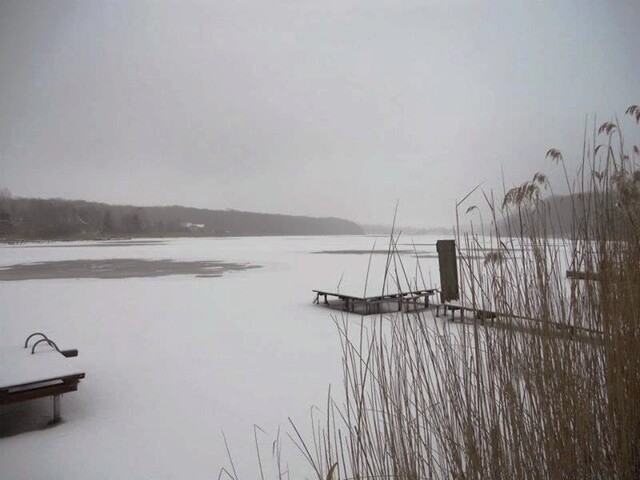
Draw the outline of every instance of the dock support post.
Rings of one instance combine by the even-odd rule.
[[[459,300],[459,289],[455,240],[439,240],[435,243],[438,255],[440,276],[441,294],[441,303],[447,302],[453,300]]]
[[[53,416],[52,423],[56,423],[60,421],[61,417],[60,410],[60,399],[61,395],[54,395],[53,398]]]

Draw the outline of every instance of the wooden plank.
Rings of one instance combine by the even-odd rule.
[[[10,404],[30,400],[77,391],[79,381],[74,382],[64,382],[52,385],[47,385],[28,389],[5,393],[0,393],[0,405]]]
[[[32,386],[50,382],[60,381],[66,383],[79,381],[81,379],[85,378],[85,373],[80,373],[76,374],[40,379],[36,381],[9,385],[4,385],[0,390],[0,395],[5,392],[9,392],[14,389],[21,388],[28,388]]]
[[[317,296],[328,296],[335,297],[341,300],[371,301],[378,300],[386,300],[384,299],[392,300],[404,297],[408,295],[419,296],[432,295],[436,293],[436,289],[419,290],[402,292],[366,297],[357,297],[357,296],[328,292],[313,289],[312,292],[317,294]]]

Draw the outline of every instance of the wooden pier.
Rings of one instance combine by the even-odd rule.
[[[436,293],[436,289],[426,289],[392,293],[375,296],[361,297],[319,290],[312,290],[316,294],[313,304],[321,304],[321,297],[323,300],[322,304],[330,308],[338,309],[344,311],[366,315],[380,313],[386,313],[396,311],[404,312],[419,311],[428,308],[430,304],[430,297]]]
[[[440,240],[435,243],[438,255],[441,285],[440,289],[433,288],[427,289],[404,291],[374,296],[362,297],[320,290],[312,290],[315,294],[314,304],[320,304],[322,299],[325,306],[344,311],[366,315],[380,313],[403,312],[416,312],[430,307],[430,297],[438,292],[441,303],[459,300],[458,272],[455,242],[454,240]],[[454,311],[453,307],[450,311]]]
[[[455,322],[455,316],[456,312],[459,312],[460,322],[464,321],[465,312],[469,312],[472,318],[480,320],[483,322],[488,319],[492,321],[492,324],[499,314],[493,311],[481,309],[471,306],[467,306],[451,302],[445,302],[436,306],[436,317],[439,317],[441,308],[443,309],[443,313],[446,317],[447,312],[451,312],[451,320]]]

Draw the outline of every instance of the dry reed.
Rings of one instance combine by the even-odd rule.
[[[552,192],[546,175],[536,174],[531,181],[508,191],[500,203],[484,193],[492,221],[458,236],[462,304],[498,314],[491,322],[471,317],[462,323],[433,318],[430,312],[365,318],[355,329],[353,319],[339,322],[343,349],[344,381],[341,400],[328,399],[325,419],[315,425],[311,439],[299,433],[294,424],[291,436],[319,479],[371,479],[482,478],[509,479],[640,478],[640,172],[637,168],[638,146],[627,151],[619,125],[609,122],[594,130],[584,145],[582,162],[576,179],[570,179],[560,151],[551,148],[546,156],[564,169],[569,195],[562,200]],[[391,237],[387,279],[406,289],[413,282],[396,254],[397,237]],[[640,107],[633,106],[626,111],[640,124]],[[567,270],[581,271],[586,279],[567,279]],[[571,216],[563,216],[568,204]]]

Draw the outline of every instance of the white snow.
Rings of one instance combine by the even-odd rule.
[[[0,347],[0,388],[9,388],[30,383],[36,383],[45,382],[67,376],[83,373],[82,369],[77,358],[66,358],[47,345],[39,345],[34,354],[31,354],[31,347],[38,339],[31,342],[29,348],[25,349],[21,346],[5,347]]]
[[[0,247],[0,268],[11,264],[63,260],[125,258],[228,261],[263,265],[260,269],[226,273],[218,279],[179,275],[154,278],[3,281],[0,285],[0,346],[21,346],[28,334],[42,330],[64,348],[77,348],[87,378],[81,381],[78,391],[62,398],[63,423],[51,428],[0,438],[0,479],[53,479],[86,478],[133,479],[216,478],[227,457],[221,431],[225,432],[241,478],[257,478],[257,462],[253,440],[254,423],[274,435],[279,425],[286,429],[289,417],[306,427],[312,405],[324,408],[329,385],[341,389],[341,353],[338,333],[331,316],[341,314],[313,304],[313,289],[363,293],[369,255],[309,253],[317,251],[355,249],[387,248],[386,238],[354,237],[283,237],[195,239],[174,239],[158,244],[115,245],[108,248],[79,242],[65,248],[50,244]],[[373,255],[367,293],[380,294],[385,255]],[[424,257],[419,263],[429,286],[429,273],[437,280],[437,259]],[[405,257],[408,277],[416,277],[416,260],[409,255]],[[34,401],[30,407],[50,414],[50,403]],[[261,436],[267,458],[271,451],[271,437]],[[435,246],[418,246],[421,253],[435,253]],[[8,415],[0,406],[0,430]],[[436,237],[421,237],[416,243],[435,242]]]

